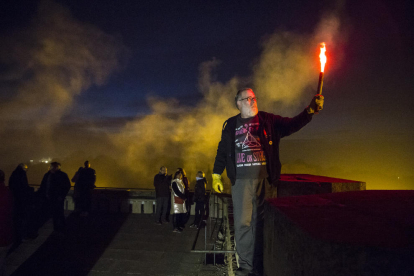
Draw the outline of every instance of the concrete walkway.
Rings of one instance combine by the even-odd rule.
[[[109,275],[155,275],[159,276],[170,275],[197,275],[201,276],[220,275],[227,275],[227,267],[221,266],[203,265],[204,254],[190,253],[197,231],[188,227],[181,233],[172,233],[172,224],[155,225],[153,215],[137,214],[111,214],[105,213],[93,214],[86,218],[78,217],[68,213],[67,222],[67,234],[63,236],[54,235],[51,221],[45,224],[36,240],[24,242],[10,255],[7,261],[7,275],[46,275],[94,275],[98,276]],[[203,243],[203,236],[196,249],[202,249]]]

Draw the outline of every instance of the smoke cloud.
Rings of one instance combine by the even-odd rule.
[[[1,165],[10,169],[16,167],[8,164],[26,162],[33,157],[59,157],[59,162],[66,156],[66,164],[71,163],[69,159],[77,152],[84,150],[87,154],[80,155],[79,163],[69,167],[62,164],[65,170],[75,171],[85,159],[99,152],[91,141],[95,141],[101,149],[109,140],[93,132],[93,126],[80,122],[76,125],[71,125],[61,121],[72,110],[77,96],[91,87],[104,85],[110,75],[121,69],[128,52],[120,39],[106,33],[91,25],[79,21],[73,17],[68,9],[52,1],[41,1],[29,25],[13,31],[13,35],[2,37],[0,47],[0,60],[2,67],[0,74],[0,138],[3,143],[0,147]],[[40,183],[41,177],[47,170],[47,164],[43,163],[35,166],[29,166],[29,178],[32,183]]]
[[[217,81],[214,77],[215,70],[221,63],[215,59],[202,63],[199,68],[199,91],[203,96],[203,100],[194,106],[183,106],[177,100],[149,98],[147,103],[151,106],[152,114],[128,123],[122,131],[111,136],[111,139],[124,157],[125,164],[140,180],[141,186],[150,188],[152,184],[152,179],[158,168],[163,165],[174,170],[178,167],[183,167],[189,172],[191,179],[199,169],[211,174],[218,144],[220,140],[222,126],[226,119],[239,113],[234,104],[234,97],[237,90],[248,85],[253,88],[258,98],[259,109],[274,112],[280,112],[284,115],[290,115],[305,107],[314,94],[318,69],[315,68],[320,61],[314,60],[315,45],[321,42],[315,43],[316,39],[325,38],[331,40],[336,36],[339,26],[338,21],[330,20],[323,20],[316,33],[305,36],[287,32],[277,32],[266,39],[262,44],[263,52],[254,67],[254,74],[245,78],[234,77],[226,82]],[[226,191],[230,190],[229,182]]]
[[[53,135],[53,129],[71,108],[75,97],[92,86],[104,84],[110,74],[120,68],[120,58],[123,47],[114,37],[104,33],[95,27],[75,20],[66,8],[52,1],[44,1],[39,4],[37,14],[33,19],[29,28],[20,30],[18,35],[2,39],[1,54],[1,61],[8,66],[7,73],[3,74],[1,80],[9,84],[1,93],[6,96],[0,103],[0,130],[7,130],[11,125],[15,128],[23,128],[36,127],[36,134],[44,137]]]

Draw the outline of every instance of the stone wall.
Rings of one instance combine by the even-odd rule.
[[[275,199],[266,203],[264,239],[265,237],[264,256],[265,272],[267,276],[316,275],[320,276],[327,275],[343,276],[356,275],[372,276],[393,275],[413,276],[414,266],[414,221],[412,216],[414,209],[414,191],[409,191],[413,197],[402,193],[389,194],[396,191],[381,191],[370,195],[371,190],[361,192],[351,192],[335,197],[328,195],[320,196],[305,196],[282,199]],[[378,203],[384,206],[390,212],[378,212]],[[363,197],[364,201],[358,199]]]

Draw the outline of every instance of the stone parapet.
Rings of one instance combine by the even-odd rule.
[[[151,214],[155,213],[156,207],[155,190],[138,190],[116,189],[94,189],[92,195],[92,211],[98,212],[119,213]],[[214,196],[213,199],[210,203],[210,208],[212,217],[222,217],[224,211],[227,209],[223,208],[223,204],[222,200]],[[64,206],[65,210],[69,210],[71,211],[75,210],[75,201],[73,195],[73,190],[70,190],[65,200]],[[192,204],[190,214],[195,215],[195,205]],[[173,211],[171,208],[171,215]]]
[[[357,191],[350,192],[290,197],[271,199],[266,203],[264,236],[265,240],[264,256],[265,272],[268,276],[309,275],[339,275],[412,275],[414,268],[414,221],[413,217],[414,209],[414,191]]]

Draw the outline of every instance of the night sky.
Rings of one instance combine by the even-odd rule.
[[[233,101],[235,92],[241,87],[252,87],[258,98],[259,109],[284,116],[294,116],[306,107],[316,90],[319,72],[319,43],[326,42],[328,59],[323,90],[326,105],[307,127],[281,141],[282,173],[305,173],[365,181],[368,189],[414,189],[413,105],[414,101],[414,5],[412,1],[287,1],[129,1],[23,1],[2,1],[0,5],[0,165],[8,175],[19,162],[29,162],[28,181],[37,184],[48,167],[40,159],[58,160],[70,177],[86,158],[90,160],[98,175],[97,186],[151,187],[153,177],[161,165],[166,165],[171,173],[178,167],[184,167],[192,178],[199,169],[211,174],[222,124],[227,118],[237,114]]]

